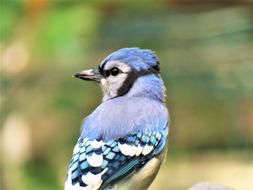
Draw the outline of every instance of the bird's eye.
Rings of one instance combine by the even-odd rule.
[[[117,67],[113,67],[110,71],[110,74],[113,76],[115,76],[119,74],[120,72],[120,71]]]

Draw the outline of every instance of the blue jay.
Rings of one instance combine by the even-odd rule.
[[[118,187],[124,187],[131,190],[135,189],[139,190],[148,188],[154,179],[166,154],[166,144],[169,122],[168,112],[165,103],[165,89],[164,84],[159,74],[160,70],[159,63],[157,57],[153,51],[147,49],[133,48],[122,48],[112,53],[102,61],[98,68],[86,70],[76,73],[75,77],[85,80],[94,81],[100,84],[103,92],[103,96],[102,103],[89,115],[84,120],[81,127],[81,134],[74,148],[72,160],[70,161],[65,184],[65,190],[104,190],[115,189]]]

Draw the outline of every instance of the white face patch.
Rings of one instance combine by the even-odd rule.
[[[107,83],[106,79],[102,78],[100,82],[102,86],[106,86],[107,84]]]
[[[118,61],[110,61],[109,63],[108,61],[103,69],[106,71],[108,71],[115,67],[119,69],[122,72],[115,76],[109,75],[108,77],[101,79],[100,83],[104,93],[104,99],[111,98],[117,96],[118,90],[120,89],[127,78],[128,77],[128,73],[131,72],[131,67],[125,63]]]

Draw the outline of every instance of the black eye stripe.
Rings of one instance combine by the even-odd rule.
[[[130,90],[134,83],[140,75],[135,70],[133,71],[128,73],[128,75],[126,79],[123,83],[121,87],[119,88],[117,92],[117,96],[122,96],[124,95]]]
[[[99,66],[98,69],[101,75],[102,74],[103,76],[103,68]]]
[[[105,70],[104,73],[107,78],[110,74],[110,70]]]
[[[116,67],[110,68],[112,69],[104,70],[104,68],[105,64],[103,64],[100,68],[100,66],[98,67],[100,74],[101,74],[106,77],[111,76],[109,75],[115,76],[120,73],[124,73],[121,70]],[[134,70],[135,74],[136,72],[138,76],[144,76],[150,74],[154,74],[159,75],[160,71],[159,62],[156,63],[158,64],[152,67],[147,70],[142,70],[138,71]],[[132,73],[130,72],[124,72],[127,73]]]
[[[100,74],[101,74],[106,77],[111,76],[109,75],[115,76],[119,74],[119,73],[123,73],[121,70],[116,67],[110,68],[112,69],[104,70],[100,67],[99,66],[99,70]]]
[[[132,71],[128,73],[128,76],[120,88],[119,88],[117,92],[117,96],[122,96],[126,94],[131,88],[136,80],[140,77],[148,75],[153,74],[159,78],[159,71],[155,68],[151,68],[147,70],[139,70],[141,71],[132,70]]]

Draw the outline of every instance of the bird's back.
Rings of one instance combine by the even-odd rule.
[[[165,148],[166,138],[168,132],[167,125],[168,121],[167,110],[163,103],[146,98],[140,98],[136,97],[130,99],[122,98],[113,99],[105,102],[99,106],[92,114],[87,117],[83,123],[81,136],[78,141],[73,153],[73,157],[70,163],[67,179],[65,186],[67,190],[71,186],[76,185],[77,188],[72,190],[90,190],[110,188],[127,177],[133,179],[132,181],[135,185],[137,174],[147,179],[148,183],[153,182],[149,178],[153,179],[159,168],[162,159],[161,154]],[[147,173],[148,169],[153,172]]]
[[[163,103],[159,101],[153,100],[149,98],[137,97],[128,98],[126,97],[120,97],[103,102],[97,107],[84,121],[82,125],[82,137],[88,137],[91,139],[101,139],[106,141],[118,138],[132,133],[141,132],[147,132],[160,131],[167,125],[168,121],[168,113],[167,109]]]

